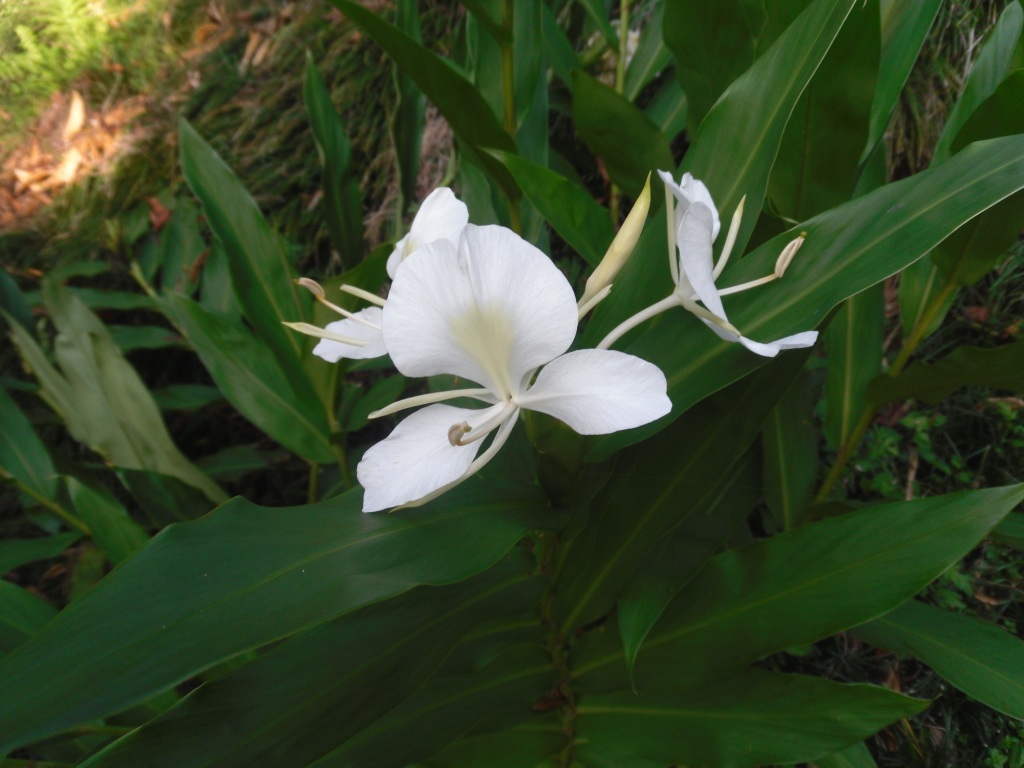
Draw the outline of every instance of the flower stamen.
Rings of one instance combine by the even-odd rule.
[[[317,301],[338,314],[379,331],[381,329],[379,325],[367,320],[358,313],[354,313],[339,306],[327,300],[322,286],[312,279],[303,277],[295,280],[296,284],[308,290],[314,297]]]
[[[349,345],[359,347],[364,347],[370,343],[365,340],[343,336],[305,322],[282,322],[283,325],[306,335],[338,342]]]

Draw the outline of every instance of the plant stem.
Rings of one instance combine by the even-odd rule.
[[[886,374],[895,377],[899,375],[924,337],[929,327],[948,298],[957,288],[957,281],[951,276],[946,278],[940,289],[930,301],[918,322],[904,342],[899,353]],[[877,409],[875,404],[868,403],[860,418],[841,447],[836,460],[811,503],[816,504],[824,502],[844,471],[872,422]]]
[[[313,504],[317,499],[319,472],[320,464],[314,461],[310,463],[310,471],[307,495],[307,504]]]
[[[44,496],[15,478],[9,479],[18,490],[31,498],[63,521],[70,527],[87,536],[92,536],[91,531],[85,522],[73,514],[64,509],[60,504]]]
[[[340,366],[335,366],[332,372],[326,403],[327,417],[330,435],[330,443],[340,470],[345,488],[349,489],[353,487],[353,483],[344,445],[345,433],[337,419],[336,397]],[[311,476],[310,483],[312,487],[315,482]],[[312,471],[316,473],[315,465]]]

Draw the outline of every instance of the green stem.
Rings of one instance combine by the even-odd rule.
[[[310,463],[310,471],[307,495],[307,504],[313,504],[317,500],[318,492],[318,484],[320,465],[314,461]]]
[[[63,521],[70,527],[87,536],[92,536],[90,529],[84,521],[66,510],[58,503],[44,496],[15,478],[9,478],[19,491],[30,497]]]
[[[337,418],[336,397],[340,365],[333,368],[327,399],[327,416],[330,435],[330,444],[340,470],[345,488],[350,489],[354,486],[345,450],[344,440],[345,434]],[[314,484],[312,476],[309,483]]]
[[[887,373],[894,378],[900,374],[923,339],[929,327],[948,299],[957,288],[957,281],[952,277],[947,277],[939,290],[928,304],[918,322],[904,342],[900,351]],[[871,424],[877,409],[876,405],[869,403],[840,449],[836,460],[818,491],[812,503],[816,504],[824,502],[842,475]]]

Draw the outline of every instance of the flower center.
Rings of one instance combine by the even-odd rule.
[[[517,391],[519,383],[512,380],[510,368],[514,344],[513,323],[506,311],[498,306],[481,306],[475,304],[449,322],[453,337],[461,349],[476,363],[486,380],[478,382],[488,387],[498,399],[508,402]]]

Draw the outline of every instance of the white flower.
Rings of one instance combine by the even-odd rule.
[[[802,332],[768,343],[760,343],[744,337],[728,320],[720,297],[766,284],[781,277],[803,242],[803,234],[787,245],[778,259],[773,274],[741,285],[718,290],[715,282],[725,267],[737,236],[742,217],[743,200],[736,209],[718,264],[713,263],[713,244],[720,231],[719,214],[705,185],[687,172],[677,184],[670,174],[659,170],[659,174],[666,186],[666,193],[675,199],[674,224],[669,226],[669,262],[675,289],[670,296],[628,319],[609,334],[597,347],[607,348],[629,330],[645,320],[677,305],[693,313],[722,339],[740,343],[748,349],[763,356],[774,357],[782,350],[812,346],[818,337],[817,331]]]
[[[332,322],[322,329],[306,323],[284,323],[291,328],[322,339],[313,349],[314,354],[330,362],[336,362],[342,358],[363,359],[384,356],[387,351],[381,331],[381,308],[386,302],[374,294],[346,285],[340,286],[342,290],[361,297],[375,305],[355,313],[343,309],[327,301],[322,288],[312,280],[304,278],[296,282],[310,290],[320,302],[342,315],[344,319]],[[468,209],[449,188],[442,187],[434,190],[423,202],[406,235],[397,242],[386,263],[386,267],[389,277],[394,278],[403,260],[425,245],[437,241],[457,243],[463,229],[468,222]]]
[[[436,240],[403,263],[383,312],[383,336],[396,368],[407,376],[453,375],[477,383],[477,387],[410,398],[374,414],[378,416],[412,406],[433,403],[403,420],[388,438],[368,450],[357,468],[358,479],[365,489],[363,510],[369,512],[431,499],[473,474],[500,449],[514,426],[520,409],[530,409],[553,415],[581,434],[602,434],[647,424],[670,411],[665,377],[657,367],[632,355],[604,350],[580,350],[565,354],[576,334],[577,304],[570,284],[545,255],[504,227],[467,225],[458,246]],[[437,403],[457,397],[471,397],[488,405],[480,409],[460,408]],[[495,434],[487,449],[477,457],[484,437]]]
[[[468,210],[465,204],[457,199],[449,188],[441,187],[433,191],[422,203],[406,235],[397,242],[387,261],[386,268],[389,276],[393,280],[402,261],[427,244],[442,240],[457,244],[463,229],[468,224]]]

